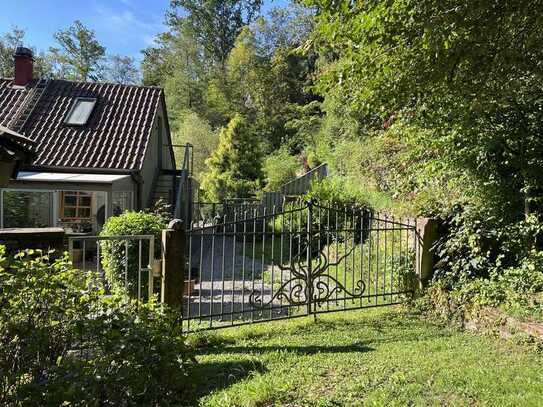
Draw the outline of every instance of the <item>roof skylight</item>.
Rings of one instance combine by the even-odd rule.
[[[69,125],[80,126],[86,125],[93,110],[96,104],[97,100],[96,98],[91,98],[77,97],[72,106],[65,119],[65,123]]]

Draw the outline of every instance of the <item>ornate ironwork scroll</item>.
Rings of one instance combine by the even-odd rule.
[[[311,241],[317,242],[320,237],[320,231],[313,232],[310,221],[308,231],[298,232],[299,244],[300,249],[287,266],[277,264],[278,268],[284,272],[289,272],[289,277],[286,281],[282,281],[277,291],[271,291],[270,298],[265,301],[263,292],[257,289],[252,291],[249,298],[249,302],[254,308],[261,309],[268,307],[275,301],[282,300],[293,306],[299,306],[313,303],[319,306],[331,299],[333,295],[343,294],[345,298],[356,299],[363,297],[366,290],[366,285],[362,279],[355,281],[352,290],[347,289],[339,280],[326,272],[331,268],[338,265],[350,255],[355,250],[355,245],[333,262],[331,262],[323,246],[317,251],[316,256],[308,255],[308,249]],[[311,267],[308,266],[311,261]]]

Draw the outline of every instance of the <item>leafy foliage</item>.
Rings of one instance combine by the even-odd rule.
[[[316,7],[316,28],[307,46],[320,56],[317,89],[326,99],[321,108],[324,118],[311,111],[305,118],[305,123],[318,122],[318,134],[306,147],[346,176],[358,180],[369,189],[384,192],[412,212],[440,218],[444,221],[444,237],[435,248],[440,260],[438,274],[449,288],[475,278],[485,278],[523,265],[530,248],[540,247],[541,239],[526,231],[526,224],[539,223],[543,185],[541,152],[543,148],[538,132],[543,120],[540,107],[541,73],[539,62],[542,50],[535,45],[543,38],[538,2],[443,2],[400,0],[389,2],[361,2],[309,0],[304,3]]]
[[[178,129],[173,136],[173,140],[174,144],[183,144],[190,143],[193,147],[193,165],[194,177],[199,180],[202,174],[206,169],[205,160],[210,157],[212,153],[216,148],[218,144],[218,134],[212,128],[208,121],[203,118],[195,112],[189,110],[181,114],[179,120],[179,125]],[[182,162],[183,157],[181,155],[185,151],[181,149],[174,150],[177,162]]]
[[[84,81],[91,80],[98,80],[101,76],[101,65],[105,56],[106,49],[96,40],[94,31],[90,30],[81,21],[77,20],[65,30],[58,31],[54,36],[58,44],[58,47],[52,47],[50,51],[54,57],[57,66],[57,70],[61,72],[61,76],[74,80]]]
[[[10,31],[5,32],[4,34],[0,36],[0,77],[5,78],[14,78],[14,60],[13,56],[18,46],[25,46],[24,42],[26,33],[24,29],[16,26],[13,26]],[[48,76],[52,71],[50,56],[42,52],[38,53],[34,48],[34,76]]]
[[[296,178],[297,174],[301,167],[299,158],[290,155],[287,148],[281,148],[270,155],[264,160],[263,169],[265,176],[266,190],[271,191],[278,191],[281,186],[295,178]]]
[[[154,302],[146,305],[127,301],[121,297],[105,297],[97,276],[73,269],[66,258],[51,259],[49,255],[27,250],[8,260],[1,255],[0,286],[0,403],[4,405],[35,404],[60,405],[68,404],[81,405],[155,405],[159,403],[166,405],[179,403],[191,390],[187,377],[192,358],[184,345],[178,324],[168,312],[161,312]]]
[[[185,21],[189,29],[196,34],[196,38],[200,46],[204,49],[209,60],[223,63],[227,57],[243,27],[251,23],[258,13],[262,4],[262,0],[213,0],[204,2],[197,0],[173,0],[170,15],[171,20],[181,19]],[[181,8],[186,14],[180,18],[177,8]]]
[[[102,253],[102,265],[108,282],[112,288],[121,292],[127,292],[132,296],[136,296],[138,288],[139,246],[137,241],[110,240],[112,241],[102,241],[100,245]],[[166,228],[166,219],[162,216],[156,214],[143,212],[126,212],[118,216],[110,217],[105,224],[99,236],[140,235],[155,235],[155,259],[160,255],[161,230]],[[148,242],[142,241],[142,256],[146,256],[142,260],[147,259],[147,254],[149,250]],[[147,279],[142,276],[142,292],[146,293]],[[125,273],[127,269],[127,287],[125,287]],[[128,253],[125,252],[128,246]]]
[[[230,122],[226,128],[222,129],[219,135],[219,145],[210,158],[206,161],[209,171],[203,175],[202,186],[208,199],[214,202],[221,201],[225,198],[246,197],[253,193],[260,184],[261,176],[261,148],[257,140],[253,139],[249,124],[245,118],[237,114]]]

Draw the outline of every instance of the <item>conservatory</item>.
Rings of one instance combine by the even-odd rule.
[[[19,172],[16,179],[11,182],[8,188],[0,189],[0,228],[11,228],[63,227],[67,232],[72,233],[94,234],[100,231],[106,219],[112,216],[134,208],[135,192],[135,183],[130,175],[38,172]]]

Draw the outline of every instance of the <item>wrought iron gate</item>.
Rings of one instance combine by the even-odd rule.
[[[363,208],[320,205],[312,202],[298,202],[270,212],[248,211],[229,213],[220,218],[215,216],[210,222],[201,221],[192,224],[187,232],[188,264],[183,310],[183,326],[186,331],[216,328],[268,320],[282,319],[334,311],[398,304],[407,296],[412,294],[417,280],[416,275],[419,244],[414,220],[404,220],[380,215]]]

